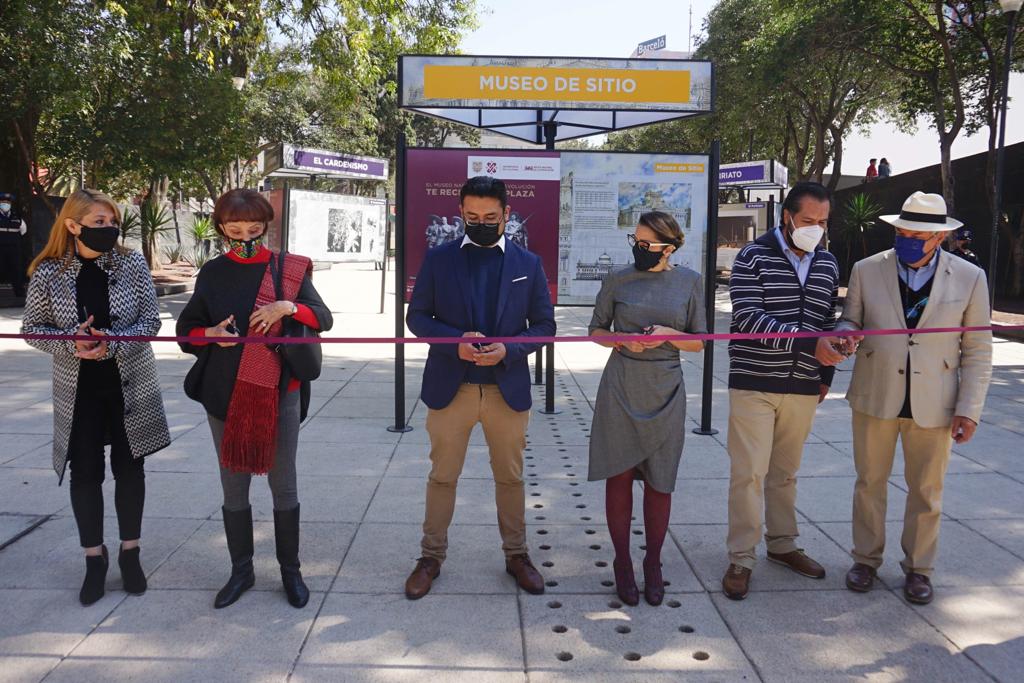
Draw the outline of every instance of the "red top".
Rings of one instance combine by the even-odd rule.
[[[868,168],[866,173],[866,177],[870,178],[878,176],[878,172],[877,168],[874,164],[870,164]]]
[[[244,264],[259,263],[269,263],[272,252],[266,246],[261,246],[260,250],[252,259],[244,259],[233,251],[229,251],[224,255],[235,262]],[[319,329],[319,322],[309,307],[303,304],[296,303],[297,312],[291,318],[313,329]],[[198,327],[190,330],[189,337],[206,337],[206,328]],[[294,391],[299,388],[301,384],[297,379],[291,379],[288,386],[288,392]],[[203,346],[212,342],[203,342],[197,341],[192,343],[196,346]],[[255,336],[251,330],[248,334]]]

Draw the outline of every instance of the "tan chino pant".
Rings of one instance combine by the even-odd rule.
[[[731,465],[728,511],[729,527],[727,541],[730,562],[752,570],[756,562],[756,547],[761,540],[764,521],[767,550],[773,553],[785,553],[797,550],[798,529],[795,509],[797,476],[804,446],[812,426],[819,396],[782,394],[730,389],[730,412],[727,444]]]
[[[447,534],[455,509],[457,483],[464,464],[471,433],[477,422],[481,423],[490,454],[490,463],[494,479],[498,526],[506,556],[526,553],[525,494],[523,480],[523,450],[526,444],[526,432],[529,420],[529,411],[516,411],[508,406],[496,385],[463,384],[450,404],[442,410],[428,410],[426,426],[431,442],[430,457],[432,464],[426,490],[426,506],[423,528],[422,555],[444,562],[448,544]]]
[[[902,441],[905,464],[905,480],[908,488],[902,537],[904,560],[900,562],[904,571],[931,575],[937,551],[944,477],[950,457],[952,442],[950,427],[924,428],[907,418],[881,419],[854,410],[852,419],[854,458],[857,475],[853,500],[853,556],[855,561],[877,568],[882,564],[886,531],[887,485],[893,466],[897,437]]]

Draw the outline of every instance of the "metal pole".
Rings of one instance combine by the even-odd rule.
[[[534,370],[535,368],[534,381],[535,386],[544,384],[543,361],[543,352],[539,349],[534,355]]]
[[[707,329],[710,334],[715,332],[715,300],[718,228],[718,179],[720,159],[720,141],[716,140],[712,143],[710,154],[708,213],[706,247],[706,307]],[[693,433],[701,435],[713,435],[719,432],[711,426],[712,411],[713,373],[713,358],[714,342],[705,342],[704,351],[701,414],[701,422],[699,427],[694,429]]]
[[[994,312],[996,291],[996,274],[998,262],[998,230],[1002,213],[1003,184],[1005,160],[1005,138],[1008,101],[1008,91],[1016,24],[1019,12],[1008,12],[1008,30],[1006,42],[1005,61],[999,114],[1000,118],[997,155],[996,159],[994,212],[990,240],[990,251],[988,267],[988,282],[990,298],[990,310]]]
[[[553,415],[561,413],[555,407],[555,399],[554,386],[555,382],[554,343],[546,344],[546,356],[547,364],[545,378],[545,408],[541,412],[548,415]],[[557,133],[557,121],[544,121],[543,128],[545,143],[545,150],[554,151]],[[537,352],[537,372],[539,376],[541,366],[541,353]]]
[[[404,206],[406,174],[406,138],[404,133],[399,133],[396,146],[396,220],[395,224],[396,236],[395,275],[395,338],[405,337],[405,285],[406,275],[404,259],[405,253]],[[405,344],[395,343],[395,362],[394,399],[395,407],[394,424],[386,429],[390,432],[404,433],[413,430],[406,422],[405,397]]]
[[[288,247],[290,228],[290,185],[288,179],[285,179],[284,183],[282,205],[281,238],[280,251],[282,254],[288,252]]]

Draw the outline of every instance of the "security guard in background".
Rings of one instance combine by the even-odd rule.
[[[21,298],[25,297],[25,286],[26,268],[22,255],[22,237],[27,233],[27,226],[21,218],[12,194],[0,192],[0,272],[5,280],[11,284],[15,297]]]
[[[980,267],[980,264],[977,257],[969,248],[973,237],[973,232],[968,228],[962,227],[954,232],[953,236],[951,253],[960,257],[974,265]]]

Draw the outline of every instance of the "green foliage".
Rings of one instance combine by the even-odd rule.
[[[139,210],[139,230],[143,254],[152,269],[156,263],[156,256],[158,249],[160,234],[173,230],[172,219],[168,211],[163,207],[151,202],[144,202]]]
[[[848,273],[853,268],[852,249],[855,242],[861,246],[861,258],[868,257],[867,249],[866,232],[873,228],[883,208],[868,195],[864,193],[860,193],[851,197],[844,207],[839,224],[840,231],[839,238],[846,247]]]

